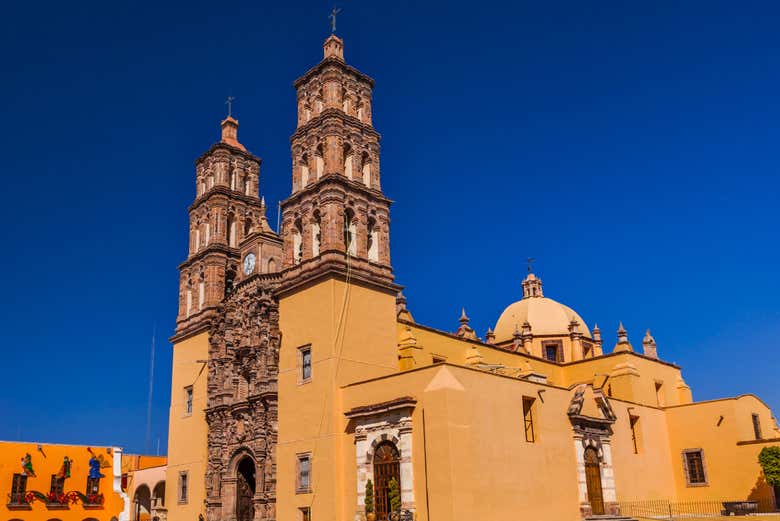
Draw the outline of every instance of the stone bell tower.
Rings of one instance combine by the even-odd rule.
[[[295,82],[298,106],[297,129],[291,138],[293,168],[291,197],[282,202],[282,235],[284,242],[285,285],[304,283],[326,272],[349,272],[354,279],[385,286],[392,285],[393,277],[389,252],[389,207],[392,202],[383,195],[380,184],[379,135],[372,126],[371,108],[373,80],[344,62],[343,40],[332,34],[324,43],[324,59]]]

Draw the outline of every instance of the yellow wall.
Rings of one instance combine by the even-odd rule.
[[[46,494],[50,491],[52,475],[60,470],[65,456],[72,460],[71,477],[65,480],[64,492],[77,491],[85,495],[91,455],[87,446],[42,444],[17,442],[0,442],[0,518],[4,521],[12,519],[21,519],[27,521],[44,521],[54,518],[64,521],[81,521],[87,518],[96,518],[107,521],[114,516],[118,517],[124,508],[124,499],[113,491],[113,450],[102,447],[91,447],[94,454],[103,456],[112,465],[100,470],[106,476],[101,479],[99,489],[105,499],[102,507],[85,509],[81,501],[69,505],[69,509],[49,509],[43,501],[32,501],[30,510],[13,510],[8,508],[7,504],[11,493],[13,474],[22,472],[20,461],[28,452],[32,458],[32,463],[36,476],[27,478],[27,491],[36,491]]]
[[[351,519],[352,505],[344,502],[344,490],[353,490],[355,486],[354,472],[345,474],[340,464],[353,448],[351,437],[344,433],[345,424],[338,389],[340,385],[397,371],[395,312],[395,296],[390,294],[333,279],[329,279],[280,298],[280,326],[282,338],[279,366],[279,433],[276,463],[277,473],[277,520],[297,520],[299,507],[310,506],[316,519]],[[315,494],[295,494],[297,453],[312,452],[312,487]],[[299,347],[310,344],[312,352],[312,378],[308,383],[300,384]]]
[[[207,457],[207,427],[204,410],[207,404],[207,366],[197,361],[208,359],[208,334],[204,332],[184,340],[174,345],[170,412],[169,422],[168,463],[166,478],[166,503],[169,521],[190,521],[198,519],[198,515],[205,512],[205,473]],[[179,474],[184,471],[188,472],[188,499],[186,503],[179,503]],[[185,387],[193,385],[193,411],[191,415],[185,415]]]

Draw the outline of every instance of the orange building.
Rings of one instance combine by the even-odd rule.
[[[126,520],[130,504],[129,498],[121,489],[122,450],[115,447],[93,447],[77,445],[44,444],[24,442],[0,442],[0,497],[4,499],[0,505],[0,520],[43,521],[56,519],[62,521],[93,521]]]

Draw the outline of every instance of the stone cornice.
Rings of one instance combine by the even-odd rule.
[[[197,317],[191,317],[177,325],[177,329],[174,335],[167,340],[174,345],[203,332],[207,331],[211,328],[211,324],[214,314],[215,308],[208,308],[197,315],[198,320],[184,326],[180,325]],[[206,312],[211,311],[211,313]]]
[[[221,243],[212,243],[202,250],[199,251],[177,266],[180,271],[185,268],[199,261],[203,260],[210,255],[214,254],[218,256],[226,256],[235,260],[240,259],[240,254],[238,248],[233,248]]]
[[[346,126],[351,126],[369,135],[379,141],[381,140],[381,135],[376,131],[372,125],[363,122],[356,117],[348,115],[341,109],[329,107],[324,109],[317,115],[304,124],[299,126],[291,136],[289,141],[293,142],[302,137],[307,137],[306,134],[313,130],[317,130],[328,124],[327,119],[336,119],[341,121]]]
[[[335,67],[350,74],[357,79],[368,84],[369,88],[373,89],[375,83],[373,79],[352,66],[348,65],[341,59],[333,57],[329,57],[324,59],[319,63],[310,69],[292,83],[297,90],[314,76],[322,72],[329,67]]]
[[[204,194],[196,198],[192,204],[187,208],[190,213],[209,201],[215,196],[223,196],[232,201],[237,200],[252,207],[264,212],[264,207],[259,197],[247,195],[237,191],[232,190],[222,185],[214,185],[213,187],[205,191]]]
[[[389,206],[394,202],[385,196],[380,190],[369,188],[359,181],[351,180],[340,174],[336,173],[329,173],[322,176],[319,180],[292,194],[280,203],[283,208],[299,201],[310,194],[314,195],[319,194],[331,188],[335,188],[342,189],[345,196],[348,192],[353,195],[356,191],[370,200],[381,202]]]
[[[232,154],[238,155],[256,163],[257,163],[258,167],[263,163],[261,158],[241,149],[223,142],[218,142],[214,144],[205,152],[194,161],[196,166],[200,163],[205,160],[215,152],[222,149]]]
[[[388,401],[364,406],[355,407],[343,413],[348,419],[352,419],[372,416],[398,410],[412,408],[416,406],[417,400],[410,396],[405,396]]]

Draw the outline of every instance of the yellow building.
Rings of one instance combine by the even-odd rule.
[[[130,504],[128,496],[122,491],[122,450],[115,447],[96,447],[18,442],[0,442],[0,495],[3,499],[0,509],[0,519],[14,521],[93,521],[126,520]]]
[[[261,161],[238,141],[238,121],[229,116],[222,123],[222,139],[196,161],[196,199],[190,207],[190,251],[181,271],[172,383],[166,501],[169,520],[361,520],[370,517],[446,521],[460,519],[572,520],[594,516],[680,516],[775,511],[780,494],[765,482],[756,457],[763,447],[780,445],[780,431],[769,407],[752,395],[695,403],[679,367],[662,360],[649,330],[636,349],[621,323],[614,346],[570,308],[544,295],[542,281],[531,272],[518,285],[518,301],[509,304],[482,340],[470,326],[464,310],[455,332],[444,332],[415,322],[394,276],[390,260],[389,201],[381,190],[379,135],[371,125],[373,80],[344,62],[343,42],[333,35],[324,42],[324,59],[296,81],[298,126],[292,137],[292,193],[281,205],[282,227],[278,234],[269,227],[259,186]],[[369,480],[373,493],[367,502]]]

